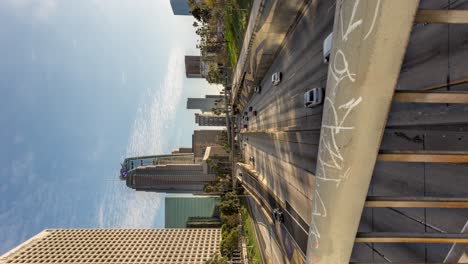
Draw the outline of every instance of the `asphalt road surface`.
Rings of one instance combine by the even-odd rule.
[[[323,62],[322,42],[333,29],[334,1],[317,1],[317,6],[310,6],[289,36],[261,84],[262,92],[253,96],[243,112],[248,112],[249,120],[242,123],[249,126],[240,136],[244,159],[251,165],[258,177],[249,183],[261,193],[263,186],[292,213],[287,214],[284,225],[293,236],[300,248],[304,248],[304,235],[295,230],[302,229],[298,223],[309,224],[312,212],[314,176],[318,150],[322,112],[322,107],[304,108],[303,94],[310,89],[317,87],[325,87],[328,65]],[[425,87],[468,78],[468,25],[425,25],[419,24],[414,26],[410,42],[396,90],[417,90]],[[380,150],[425,150],[468,151],[468,105],[393,104]],[[385,196],[413,196],[468,197],[468,166],[463,164],[404,163],[377,162],[368,195]],[[468,209],[403,209],[376,208],[364,210],[359,232],[420,232],[459,233],[468,219]],[[452,246],[448,244],[355,244],[352,261],[366,262],[409,261],[443,261]],[[420,8],[437,8],[468,9],[467,1],[440,1],[422,0]],[[282,72],[282,81],[276,86],[271,83],[271,75],[275,72]],[[468,91],[468,84],[463,84],[442,89]],[[255,162],[249,162],[249,157],[253,157]]]

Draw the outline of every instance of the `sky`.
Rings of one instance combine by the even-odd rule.
[[[191,135],[194,129],[201,129],[195,126],[193,112],[185,109],[186,98],[218,93],[219,87],[211,86],[203,80],[184,78],[184,55],[197,54],[193,18],[186,16],[174,16],[167,0],[0,0],[0,125],[0,255],[46,228],[160,228],[164,226],[164,203],[162,194],[133,191],[118,180],[119,163],[127,156],[169,153],[178,146],[191,146]]]

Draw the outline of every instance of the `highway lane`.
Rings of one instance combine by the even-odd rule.
[[[277,220],[275,224],[279,225],[287,230],[287,234],[293,239],[290,241],[298,247],[304,257],[305,255],[307,247],[308,225],[304,220],[300,218],[299,213],[292,208],[288,203],[284,203],[277,198],[268,188],[260,183],[255,175],[243,167],[238,167],[238,175],[242,180],[244,187],[262,203],[265,210],[271,215],[274,208],[280,208],[284,213],[284,222],[280,224]],[[275,230],[279,233],[280,230]],[[282,235],[276,234],[280,237]]]
[[[306,171],[284,162],[256,149],[248,147],[245,152],[255,157],[256,163],[252,164],[259,181],[270,189],[281,201],[290,203],[300,214],[306,222],[311,219],[312,197],[314,188],[313,187],[313,178],[314,176]]]
[[[263,247],[264,254],[266,258],[267,263],[282,263],[286,264],[295,262],[288,260],[291,259],[278,242],[280,239],[276,235],[275,228],[275,224],[271,217],[271,213],[266,211],[260,203],[252,196],[248,196],[246,200],[249,206],[249,209],[255,221],[256,228],[261,245],[259,246]],[[302,263],[304,260],[302,256]]]
[[[296,231],[299,226],[296,222],[300,222],[306,225],[307,231],[311,215],[315,159],[319,141],[319,131],[321,123],[322,109],[318,107],[313,109],[304,107],[303,95],[307,90],[320,86],[324,86],[326,82],[328,65],[323,62],[322,49],[322,42],[332,30],[333,22],[334,5],[333,1],[320,1],[308,7],[303,17],[298,23],[292,33],[288,36],[284,46],[273,63],[260,85],[262,89],[261,94],[255,94],[242,112],[249,112],[249,121],[245,122],[248,126],[248,130],[258,130],[273,129],[282,131],[295,129],[300,133],[274,134],[265,135],[259,134],[243,134],[241,138],[244,146],[243,157],[247,161],[251,155],[255,160],[251,167],[258,174],[258,181],[268,188],[290,211],[296,213],[286,217],[284,226],[288,229],[302,249],[306,249],[307,237],[304,233]],[[276,87],[271,84],[271,74],[277,71],[282,71],[282,80]],[[256,117],[249,110],[250,106],[258,113]]]
[[[321,109],[308,109],[303,106],[303,94],[308,90],[319,86],[323,87],[326,83],[328,65],[323,62],[322,49],[322,43],[326,36],[331,33],[333,24],[333,1],[319,1],[315,7],[312,3],[293,31],[288,37],[283,48],[280,52],[261,83],[262,93],[254,95],[244,111],[251,106],[258,112],[257,117],[251,117],[248,123],[250,129],[264,129],[269,128],[284,129],[288,127],[320,129],[321,119]],[[271,82],[271,75],[278,71],[282,72],[282,81],[275,87]]]

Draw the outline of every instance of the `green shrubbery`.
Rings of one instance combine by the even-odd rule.
[[[221,202],[219,206],[221,216],[222,226],[222,239],[220,247],[222,256],[228,256],[232,255],[233,251],[237,249],[239,244],[239,234],[238,227],[240,222],[239,213],[238,215],[240,203],[237,196],[234,192],[228,192],[222,197]]]
[[[212,256],[211,259],[208,260],[204,263],[207,264],[229,264],[228,259],[226,257],[222,256],[218,255],[220,254],[216,254]]]

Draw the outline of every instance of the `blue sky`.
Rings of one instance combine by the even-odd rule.
[[[163,227],[164,209],[160,194],[137,192],[127,188],[123,182],[116,181],[120,162],[125,156],[167,153],[179,146],[191,146],[191,132],[196,128],[192,111],[184,110],[187,97],[195,97],[217,93],[218,88],[208,85],[204,80],[185,79],[183,60],[184,54],[196,54],[196,37],[192,24],[192,17],[173,16],[168,0],[0,0],[0,91],[2,100],[0,111],[0,255],[45,228],[137,227]]]

